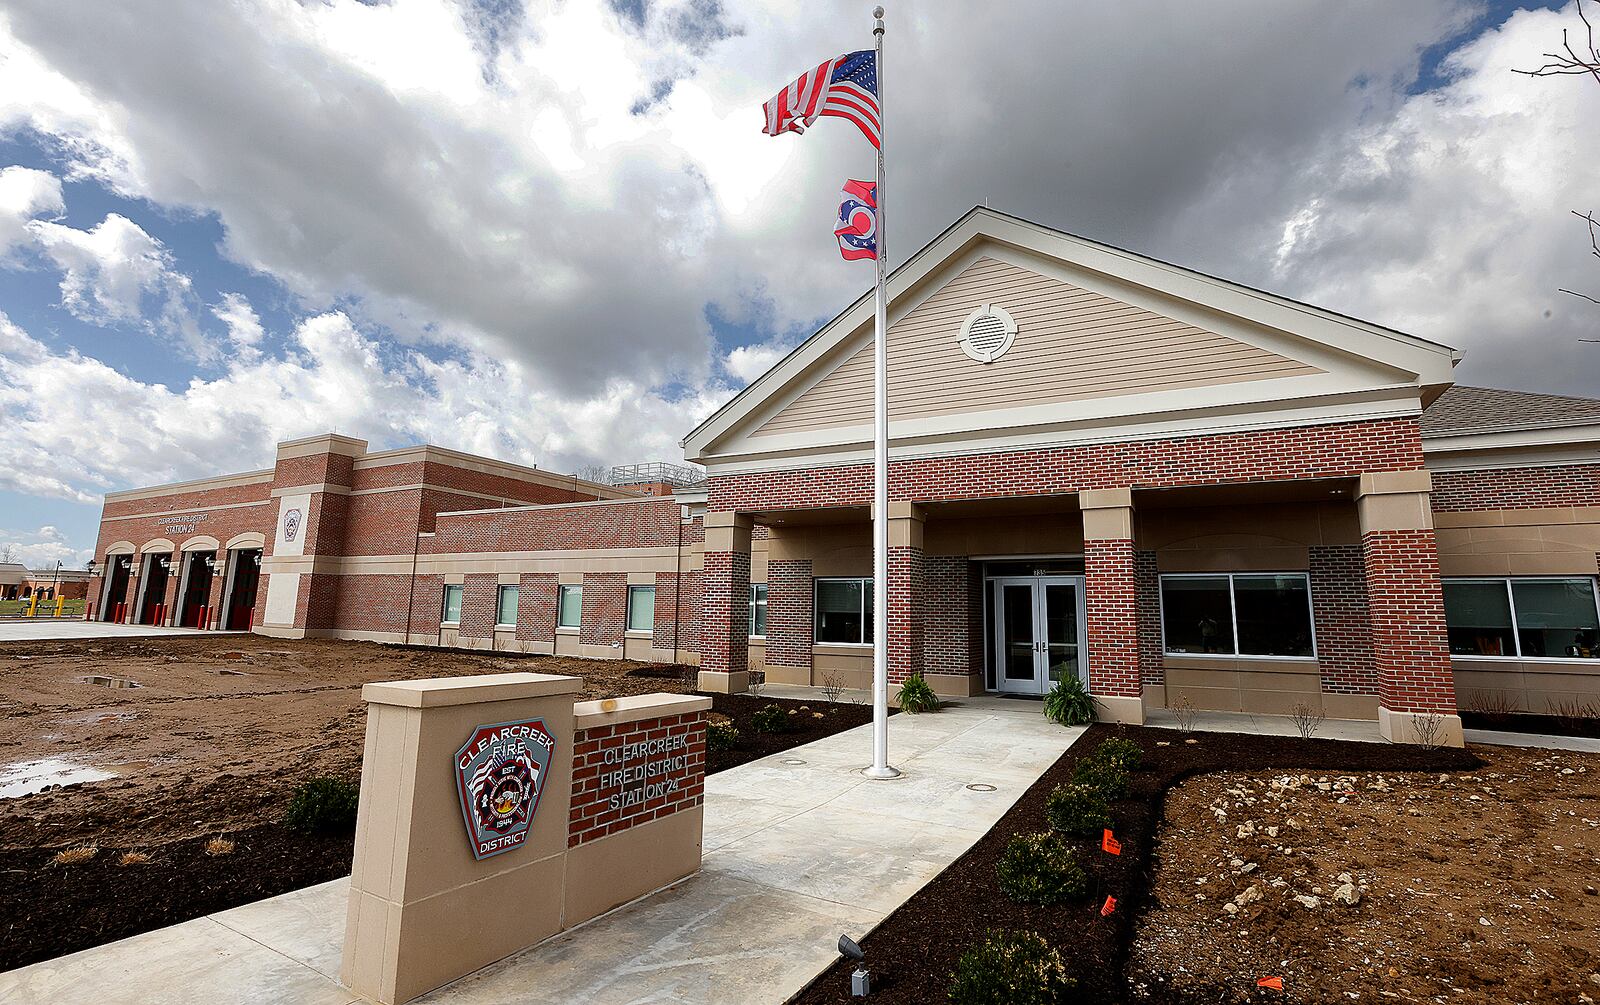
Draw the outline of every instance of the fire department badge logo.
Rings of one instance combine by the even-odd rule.
[[[457,753],[455,767],[460,804],[475,859],[480,860],[514,849],[526,841],[556,744],[541,719],[479,726]]]
[[[285,541],[294,541],[301,523],[302,515],[299,508],[289,509],[285,514],[283,524]]]

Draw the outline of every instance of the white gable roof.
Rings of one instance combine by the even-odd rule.
[[[1450,384],[1450,369],[1459,357],[1451,348],[977,207],[896,270],[889,279],[891,350],[891,451],[897,455],[1103,439],[1147,438],[1254,425],[1280,425],[1415,413]],[[1015,395],[976,394],[958,407],[945,407],[909,385],[896,366],[943,364],[926,359],[931,310],[975,275],[982,281],[1008,283],[996,296],[1047,286],[1118,307],[1120,324],[1154,317],[1162,326],[1144,325],[1182,350],[1199,337],[1250,367],[1246,376],[1176,381],[1171,373],[1113,381],[1102,357],[1096,372],[1087,360],[1065,360],[1089,381],[1100,379],[1101,393],[1076,395],[1062,391],[1060,365],[1047,382],[1038,361],[1012,360]],[[869,292],[802,344],[688,435],[683,442],[688,458],[723,470],[851,460],[870,453],[870,385],[855,418],[845,387],[858,394],[860,360],[870,349],[873,301]],[[957,380],[991,380],[996,369],[951,370]],[[1145,359],[1129,349],[1129,372]],[[950,326],[948,308],[933,325]]]

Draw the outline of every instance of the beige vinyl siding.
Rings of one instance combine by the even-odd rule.
[[[891,328],[890,401],[892,418],[901,419],[1211,385],[1324,372],[1315,367],[993,259],[981,258]],[[873,384],[870,341],[760,427],[754,435],[773,435],[865,422]],[[988,301],[1007,309],[1018,323],[1016,343],[1000,360],[985,365],[968,358],[955,341],[969,313]]]

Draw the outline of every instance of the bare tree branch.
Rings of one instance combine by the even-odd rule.
[[[1600,83],[1600,43],[1596,39],[1595,28],[1584,8],[1584,0],[1578,0],[1577,13],[1586,29],[1586,52],[1581,54],[1574,49],[1566,28],[1562,33],[1562,53],[1544,53],[1547,62],[1537,68],[1529,70],[1516,69],[1512,72],[1534,77],[1572,75],[1591,76]]]

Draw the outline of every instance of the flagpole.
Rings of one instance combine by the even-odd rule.
[[[874,9],[875,63],[879,120],[875,192],[876,200],[876,277],[874,351],[874,498],[872,510],[873,532],[873,613],[874,635],[873,672],[873,764],[866,772],[867,777],[883,779],[898,777],[899,771],[888,764],[888,603],[888,577],[887,360],[886,285],[887,263],[885,215],[885,173],[886,113],[883,58],[884,10],[880,5]]]

